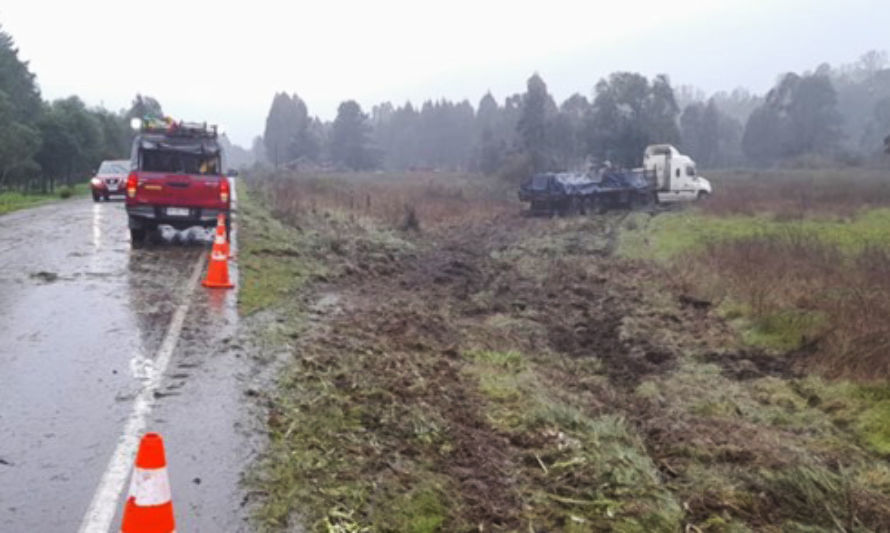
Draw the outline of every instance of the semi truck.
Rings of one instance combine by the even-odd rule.
[[[697,200],[705,198],[713,192],[710,182],[698,174],[693,160],[668,144],[649,145],[643,153],[643,166],[635,169],[620,169],[605,165],[598,170],[585,173],[551,172],[537,174],[520,186],[519,200],[529,203],[532,212],[554,214],[583,213],[611,208],[631,208],[657,203],[665,203]]]
[[[690,157],[682,154],[673,146],[668,144],[649,145],[644,151],[643,164],[643,170],[655,178],[653,184],[658,202],[670,202],[696,200],[705,198],[712,193],[712,186],[706,178],[698,175],[695,163]]]

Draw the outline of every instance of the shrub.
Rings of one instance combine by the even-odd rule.
[[[873,379],[890,378],[890,255],[885,248],[870,246],[856,252],[846,253],[837,245],[827,243],[811,232],[789,229],[782,232],[707,243],[705,247],[680,261],[683,266],[678,272],[687,285],[696,285],[695,278],[704,274],[711,276],[709,298],[727,298],[746,309],[751,319],[753,337],[778,349],[794,349],[808,344],[814,351],[807,360],[828,375]],[[698,267],[689,269],[690,261]]]
[[[412,205],[405,205],[405,217],[400,229],[404,231],[420,231],[420,223],[416,213],[416,208]]]
[[[508,156],[497,172],[497,176],[506,182],[517,185],[530,178],[533,172],[533,162],[531,158],[528,154],[520,153],[515,153]]]

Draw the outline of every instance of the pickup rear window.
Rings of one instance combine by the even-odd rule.
[[[142,150],[140,160],[140,170],[151,172],[166,172],[180,174],[200,174],[215,175],[220,173],[220,159],[218,155],[200,155],[174,151],[160,150]]]

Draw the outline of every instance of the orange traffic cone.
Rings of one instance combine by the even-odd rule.
[[[228,259],[225,253],[215,247],[211,252],[207,275],[202,282],[202,286],[210,288],[232,288],[235,286],[229,281],[228,266]]]
[[[121,529],[121,533],[171,533],[175,531],[175,524],[171,493],[162,438],[157,433],[148,433],[142,437],[131,480],[129,495],[124,509]]]
[[[227,257],[231,257],[230,249],[230,245],[226,238],[226,229],[224,216],[220,214],[218,218],[218,222],[216,229],[213,246],[213,250],[218,250],[225,254]]]

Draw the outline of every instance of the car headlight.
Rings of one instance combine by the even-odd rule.
[[[96,177],[93,177],[90,181],[92,185],[96,186],[100,186],[102,183],[100,179]]]

